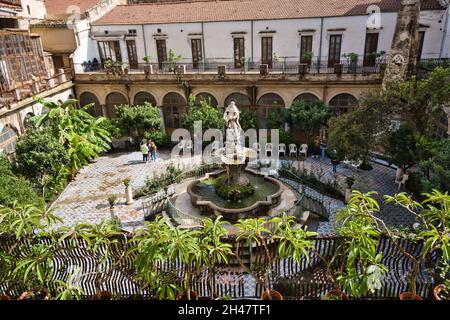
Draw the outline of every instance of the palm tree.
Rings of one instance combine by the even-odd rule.
[[[52,130],[53,134],[58,138],[59,142],[67,148],[69,153],[71,177],[74,177],[75,173],[81,168],[97,157],[102,152],[107,151],[110,147],[111,138],[109,132],[102,128],[102,124],[106,119],[102,117],[96,118],[93,117],[86,111],[92,107],[92,103],[81,108],[76,108],[77,100],[69,99],[62,103],[58,103],[37,99],[49,111],[44,114],[36,118],[36,127],[49,126]]]

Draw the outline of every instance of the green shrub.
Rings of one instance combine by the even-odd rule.
[[[16,146],[17,169],[20,174],[27,178],[43,191],[40,191],[44,197],[51,198],[64,187],[68,176],[68,171],[66,168],[69,164],[69,156],[67,151],[63,145],[54,137],[50,128],[45,128],[41,130],[35,129],[28,130],[26,134],[20,137]]]
[[[0,156],[0,205],[11,206],[15,202],[22,206],[25,205],[33,205],[39,208],[44,208],[45,204],[44,199],[37,194],[33,189],[32,183],[22,177],[14,175],[11,165],[6,157]]]
[[[254,186],[250,183],[244,186],[234,185],[229,185],[224,183],[225,176],[217,178],[214,183],[215,189],[217,194],[222,198],[233,201],[237,201],[248,197],[254,194],[255,190]]]
[[[170,147],[171,145],[171,141],[169,136],[162,130],[153,130],[148,132],[147,131],[144,135],[145,139],[153,141],[157,146],[161,148],[164,147]]]
[[[247,109],[242,109],[240,115],[240,123],[243,130],[246,131],[250,129],[257,129],[258,127],[258,119],[257,114],[256,112],[246,108]]]

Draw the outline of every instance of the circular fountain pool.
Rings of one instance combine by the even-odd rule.
[[[227,200],[219,196],[216,191],[213,180],[222,175],[222,172],[209,175],[203,179],[195,181],[189,185],[187,191],[191,198],[192,204],[202,212],[202,214],[219,216],[222,215],[227,221],[236,221],[242,218],[248,218],[262,216],[267,216],[268,211],[279,204],[283,190],[283,186],[278,180],[258,174],[249,170],[243,173],[250,183],[254,186],[255,192],[250,196],[238,201]]]

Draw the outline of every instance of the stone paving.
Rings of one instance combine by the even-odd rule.
[[[322,173],[321,181],[332,181],[337,180],[342,189],[345,189],[347,177],[355,177],[355,183],[353,188],[362,192],[376,191],[379,194],[373,197],[380,203],[381,211],[376,215],[383,220],[388,227],[411,226],[416,222],[414,215],[402,208],[391,204],[384,204],[383,195],[393,195],[402,191],[398,191],[398,186],[395,182],[395,174],[396,170],[387,166],[376,163],[371,163],[374,169],[370,171],[358,170],[352,167],[342,164],[337,166],[337,174],[332,173],[332,166],[330,160],[322,161],[322,158],[314,158],[310,157],[305,163],[305,169],[318,173]],[[335,210],[339,209],[339,202],[334,201],[332,205]]]
[[[103,219],[110,219],[110,212],[107,198],[112,195],[118,196],[117,212],[122,224],[132,230],[143,222],[143,203],[145,198],[137,200],[134,204],[127,206],[125,202],[125,189],[122,181],[127,178],[131,179],[134,190],[143,187],[148,176],[159,175],[165,171],[167,166],[170,162],[170,153],[162,151],[157,162],[144,164],[140,152],[108,154],[99,158],[94,162],[82,170],[55,202],[52,206],[59,217],[63,219],[65,225],[71,225],[78,222],[98,223]],[[355,188],[364,192],[376,191],[380,194],[394,195],[397,191],[397,186],[394,181],[395,177],[395,170],[375,163],[373,171],[365,171],[346,168],[342,165],[338,166],[338,174],[334,175],[329,161],[324,162],[320,159],[309,158],[305,163],[306,170],[312,170],[317,173],[322,172],[321,181],[336,179],[343,185],[347,176],[352,176],[356,178]],[[382,205],[380,216],[389,226],[410,225],[414,224],[414,217],[403,209],[389,205]],[[185,166],[191,167],[195,166],[195,161],[183,159],[175,162]],[[321,224],[320,232],[326,233],[332,231],[332,224]],[[343,206],[342,202],[332,202],[333,212]]]

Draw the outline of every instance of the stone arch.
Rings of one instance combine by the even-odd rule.
[[[27,112],[23,119],[23,127],[26,129],[30,128],[31,122],[30,124],[30,119],[36,115],[32,112]]]
[[[182,125],[182,117],[186,112],[187,106],[187,102],[185,98],[180,94],[176,92],[169,92],[164,96],[163,101],[162,107],[165,125],[166,130],[170,131],[174,129],[180,128]]]
[[[211,101],[211,106],[216,107],[218,106],[218,102],[217,98],[213,95],[207,92],[201,92],[196,95],[195,104],[195,106],[200,106],[200,103],[202,100],[203,99],[207,101]]]
[[[272,93],[267,93],[261,96],[258,100],[257,104],[258,108],[259,122],[259,127],[263,129],[266,128],[266,120],[271,112],[270,110],[282,110],[286,107],[285,103],[283,99],[280,95],[270,92]],[[279,129],[277,128],[269,128],[272,129]]]
[[[93,116],[94,117],[98,117],[103,116],[103,113],[101,105],[98,98],[94,93],[88,91],[84,91],[86,92],[81,93],[79,100],[80,107],[83,107],[90,104],[94,104],[93,105],[87,112]]]
[[[0,135],[0,153],[4,152],[8,155],[14,153],[16,144],[19,137],[19,131],[14,126],[10,124],[6,124],[1,128]]]
[[[144,105],[145,102],[149,103],[154,107],[158,106],[157,105],[157,102],[155,98],[151,93],[144,91],[140,91],[134,96],[133,103],[135,105]]]
[[[346,93],[342,93],[334,96],[328,103],[330,107],[335,115],[340,115],[351,111],[360,106],[357,98],[354,95]]]
[[[106,113],[109,118],[115,118],[116,116],[116,111],[115,107],[124,104],[128,104],[127,98],[121,93],[119,92],[112,92],[107,95],[106,100],[105,106],[106,108]]]
[[[252,106],[251,100],[249,96],[245,94],[238,92],[234,92],[226,97],[224,104],[225,108],[226,107],[233,101],[235,102],[239,109],[240,108],[251,108]]]
[[[300,94],[294,99],[292,104],[295,102],[299,101],[312,102],[320,101],[320,98],[316,95],[312,93],[308,92],[307,92]]]

